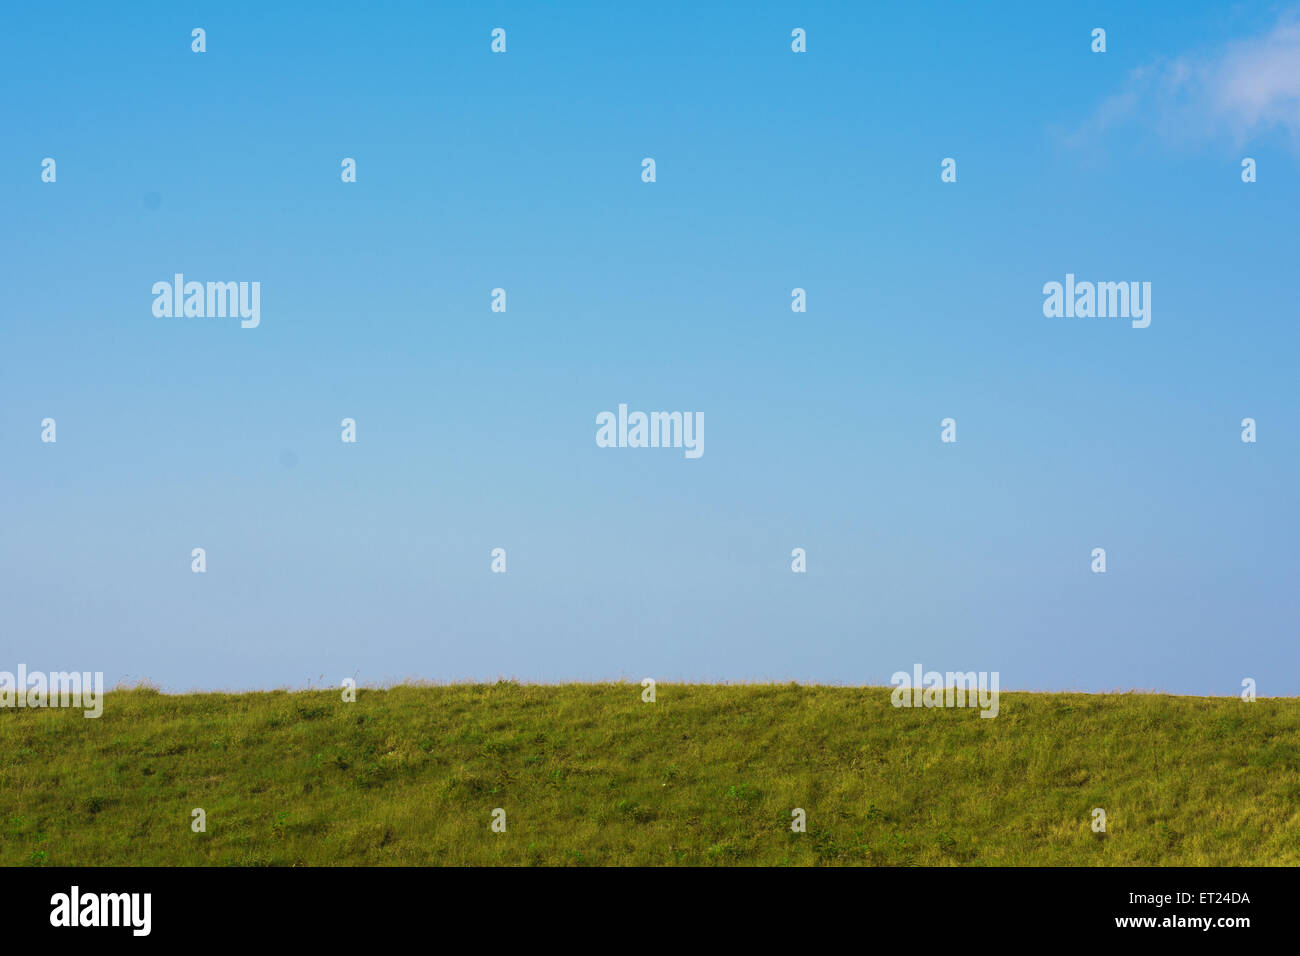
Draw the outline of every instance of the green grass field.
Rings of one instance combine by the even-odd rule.
[[[814,865],[1215,865],[1300,864],[1300,699],[1195,698],[1145,694],[1110,695],[1002,693],[999,717],[983,720],[976,709],[895,709],[888,689],[777,685],[658,685],[656,703],[643,703],[639,684],[522,685],[504,682],[490,685],[411,686],[359,691],[355,703],[342,702],[340,691],[165,695],[149,690],[111,691],[98,721],[69,710],[0,710],[0,864],[9,865]],[[1090,824],[1096,806],[1107,812],[1107,833],[1093,833]],[[791,832],[791,810],[806,810],[807,833]],[[192,809],[206,811],[206,833],[191,831]],[[506,811],[506,832],[490,829],[495,807]]]

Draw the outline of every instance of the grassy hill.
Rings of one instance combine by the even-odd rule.
[[[492,685],[411,686],[361,691],[347,704],[338,691],[165,695],[147,690],[111,692],[98,721],[64,710],[0,710],[0,865],[19,865],[840,864],[1047,864],[1300,864],[1300,699],[1187,698],[1158,695],[1002,694],[1000,716],[983,720],[975,709],[895,709],[888,689],[776,685],[659,685],[654,704],[633,684],[535,686],[503,682]],[[1107,833],[1095,835],[1089,826],[1093,807],[1107,811]],[[791,833],[791,810],[806,810],[807,833]],[[192,809],[206,810],[207,832],[191,832]],[[506,833],[491,832],[492,810],[506,810]]]

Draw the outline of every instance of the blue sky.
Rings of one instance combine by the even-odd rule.
[[[1042,10],[1041,5],[683,4],[385,4],[275,13],[258,4],[53,5],[6,12],[0,34],[5,287],[0,334],[0,668],[103,670],[108,680],[149,678],[169,689],[301,686],[309,679],[792,680],[884,685],[897,669],[1000,671],[1002,688],[1236,694],[1249,676],[1263,695],[1300,693],[1295,485],[1300,464],[1295,275],[1300,126],[1300,20],[1288,6],[1181,2]],[[706,454],[595,446],[595,415],[618,407],[703,412]],[[1152,283],[1152,323],[1044,317],[1042,285],[1065,277]],[[153,316],[151,286],[180,272],[197,281],[260,281],[262,322]],[[357,183],[340,182],[341,158],[357,159]],[[942,418],[956,418],[958,442],[940,443]],[[790,572],[793,547],[807,549],[807,574]],[[508,573],[490,573],[494,547],[507,549]],[[940,182],[942,158],[957,159],[957,183]],[[1107,573],[1090,572],[1092,548],[1107,549]],[[207,550],[207,573],[190,573],[193,547]],[[492,28],[507,30],[507,53],[490,52]],[[807,313],[790,311],[792,288],[807,289]],[[342,418],[357,420],[357,443],[340,442]],[[207,30],[207,52],[191,53],[191,28]],[[1258,442],[1240,441],[1242,418],[1257,420]],[[1240,181],[1244,156],[1257,160],[1258,182]],[[1092,28],[1107,29],[1107,52],[1091,52]],[[641,182],[642,157],[656,159],[657,182]],[[790,51],[793,28],[807,30],[807,53]],[[42,158],[57,160],[57,182],[41,182]],[[508,311],[489,310],[495,287],[507,289]],[[40,441],[45,417],[57,420],[57,443]]]

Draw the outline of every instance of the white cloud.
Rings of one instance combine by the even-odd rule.
[[[1263,133],[1281,132],[1300,151],[1300,20],[1293,16],[1278,23],[1268,34],[1232,42],[1217,51],[1157,61],[1132,71],[1122,91],[1105,99],[1086,122],[1067,138],[1071,146],[1080,146],[1115,128],[1137,124],[1173,140],[1230,138],[1236,147]]]
[[[1212,104],[1217,113],[1244,133],[1262,126],[1280,126],[1295,136],[1300,135],[1300,22],[1280,24],[1266,37],[1233,44],[1211,74]]]

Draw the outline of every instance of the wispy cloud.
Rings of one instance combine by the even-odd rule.
[[[1067,137],[1069,145],[1080,146],[1124,129],[1139,127],[1175,141],[1229,139],[1237,147],[1262,134],[1281,133],[1293,148],[1300,153],[1300,17],[1292,14],[1278,22],[1268,33],[1231,42],[1218,50],[1155,61],[1131,72],[1121,90],[1105,99],[1085,122]]]

